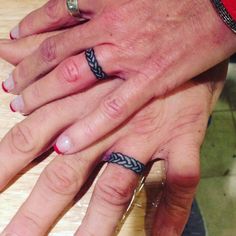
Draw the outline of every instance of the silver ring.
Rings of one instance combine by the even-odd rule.
[[[66,0],[66,3],[67,9],[71,16],[72,15],[74,17],[80,17],[81,14],[80,13],[78,1],[80,0]]]

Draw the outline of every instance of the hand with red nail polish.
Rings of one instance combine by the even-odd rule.
[[[182,9],[187,11],[189,16],[195,9],[190,9],[190,1],[185,4],[173,1],[173,6],[176,2],[178,7],[168,8],[156,3],[150,6],[150,2],[136,1],[128,1],[117,8],[107,9],[99,16],[82,25],[60,32],[51,32],[34,37],[35,41],[29,41],[29,47],[23,46],[23,53],[18,54],[16,45],[25,44],[22,39],[9,42],[9,48],[0,46],[0,56],[18,65],[2,86],[6,91],[20,95],[10,105],[12,109],[26,114],[33,112],[29,117],[10,131],[0,144],[0,162],[4,163],[4,170],[0,172],[0,185],[2,189],[14,175],[54,142],[56,151],[65,154],[76,153],[53,161],[44,171],[29,198],[6,228],[5,232],[16,233],[20,236],[42,235],[46,233],[57,217],[74,197],[96,165],[102,153],[106,152],[119,151],[136,158],[145,164],[152,159],[152,155],[159,156],[163,147],[166,152],[162,157],[168,164],[166,191],[160,206],[157,211],[157,218],[153,230],[160,235],[166,236],[171,228],[177,235],[183,230],[199,176],[199,149],[202,142],[213,99],[217,92],[209,93],[209,80],[221,81],[225,76],[225,66],[220,65],[198,78],[199,84],[188,83],[177,89],[180,84],[215,64],[232,53],[234,41],[233,37],[220,22],[208,3],[203,2],[201,6],[204,10],[204,16],[214,20],[223,31],[216,29],[211,21],[203,27],[196,22],[195,28],[180,33],[178,29],[186,29],[173,20],[162,21],[161,10],[168,10],[168,14],[174,14]],[[93,234],[98,235],[112,235],[129,202],[137,182],[137,176],[110,163],[98,183],[86,217],[76,235]],[[87,64],[83,52],[89,47],[95,47],[97,59],[108,74],[118,76],[125,80],[113,80],[84,91],[93,85],[96,81]],[[191,41],[184,41],[192,30],[198,33],[197,43],[209,35],[209,40],[199,45],[197,52]],[[12,30],[12,38],[24,37],[21,26]],[[208,47],[216,37],[220,38],[222,32],[225,40],[219,40],[217,50]],[[175,211],[168,211],[170,205],[174,207],[182,192],[186,193]],[[131,39],[123,33],[125,32],[132,36],[131,40],[120,44],[124,38]],[[154,11],[154,25],[147,20]],[[218,57],[210,61],[213,51]],[[147,15],[137,14],[141,8]],[[218,83],[217,91],[221,89],[222,81]],[[158,34],[153,36],[153,30],[159,29]],[[24,224],[29,219],[35,223]],[[45,23],[43,17],[39,25]],[[174,51],[181,48],[187,51]],[[127,122],[118,129],[123,121]],[[201,56],[201,63],[196,59]],[[181,218],[174,218],[181,213]],[[194,71],[192,67],[193,61],[195,65]],[[173,93],[167,93],[174,88]],[[174,33],[169,26],[175,29]],[[135,16],[129,14],[135,12]],[[54,140],[59,133],[58,139]],[[128,26],[128,30],[123,29]]]
[[[68,13],[63,0],[54,0],[47,3],[41,8],[29,14],[11,33],[12,37],[21,39],[26,36],[49,31],[50,34],[62,24],[66,26],[74,26],[65,29],[65,31],[44,39],[32,53],[22,59],[11,74],[10,79],[4,82],[3,87],[9,92],[21,95],[22,100],[16,100],[11,103],[13,109],[24,114],[29,114],[40,107],[51,102],[81,92],[102,81],[97,78],[100,70],[105,77],[112,79],[122,79],[123,83],[104,99],[90,115],[70,128],[78,130],[75,138],[70,134],[74,132],[69,129],[57,139],[56,147],[65,154],[71,154],[84,149],[117,128],[151,100],[167,94],[192,78],[216,65],[226,59],[236,51],[236,37],[218,16],[210,1],[206,0],[200,2],[191,0],[185,1],[172,0],[171,2],[165,1],[148,0],[144,1],[136,0],[108,1],[80,1],[79,5],[82,16],[88,20],[82,24]],[[87,55],[89,48],[93,48],[94,54]],[[80,141],[74,146],[74,139]],[[29,27],[30,23],[36,27]]]
[[[209,116],[222,88],[228,64],[221,64],[171,93],[158,99],[154,99],[133,116],[125,124],[94,144],[80,152],[54,159],[43,171],[29,197],[6,227],[3,234],[16,234],[20,236],[45,235],[61,214],[78,193],[96,166],[102,159],[103,153],[107,156],[113,152],[120,152],[135,158],[145,165],[155,157],[162,158],[166,169],[166,181],[163,195],[157,210],[153,226],[149,226],[154,235],[166,236],[172,230],[176,235],[180,235],[186,222],[199,178],[199,149],[203,140]],[[61,144],[60,149],[56,145],[54,147],[58,153],[64,152],[83,141],[82,140],[72,139],[70,134],[59,137],[56,143],[56,137],[69,127],[75,126],[78,121],[83,120],[94,110],[103,99],[124,83],[120,80],[113,80],[98,85],[81,93],[52,102],[36,110],[25,119],[10,130],[0,143],[0,163],[5,163],[0,166],[0,190],[4,187],[17,173],[48,148],[52,143]],[[83,221],[75,235],[87,235],[108,236],[113,235],[118,224],[128,206],[138,182],[138,176],[131,171],[121,166],[109,163],[105,169],[102,175],[98,180],[87,212]],[[86,128],[89,139],[92,126],[88,123]],[[17,97],[13,105],[18,106],[22,98]],[[75,128],[73,136],[79,131]],[[13,44],[19,44],[16,40]],[[211,81],[215,81],[213,87]],[[7,206],[11,204],[10,199]]]

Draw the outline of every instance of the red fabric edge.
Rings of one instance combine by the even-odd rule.
[[[233,19],[236,20],[236,0],[221,0],[224,6]]]

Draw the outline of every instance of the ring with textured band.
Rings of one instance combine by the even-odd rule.
[[[71,16],[72,15],[74,17],[80,17],[81,14],[80,13],[78,1],[80,0],[66,0],[66,3],[67,9]]]
[[[85,57],[87,61],[90,68],[90,69],[97,79],[100,80],[107,79],[108,77],[106,73],[104,72],[102,68],[99,64],[96,57],[95,52],[93,48],[92,48],[85,50]]]
[[[112,152],[108,158],[107,161],[109,163],[111,163],[119,165],[136,173],[137,174],[141,174],[145,169],[145,165],[139,161],[135,159],[132,157],[130,157],[119,152]]]

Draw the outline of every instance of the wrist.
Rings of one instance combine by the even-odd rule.
[[[222,0],[206,0],[205,2],[204,0],[205,6],[205,13],[207,14],[207,18],[202,17],[204,22],[208,24],[208,30],[207,30],[212,36],[211,40],[210,41],[212,40],[212,46],[215,47],[216,51],[215,53],[220,55],[221,61],[229,57],[236,52],[236,35],[230,27],[223,20],[215,6],[213,2],[221,2],[222,5]]]

